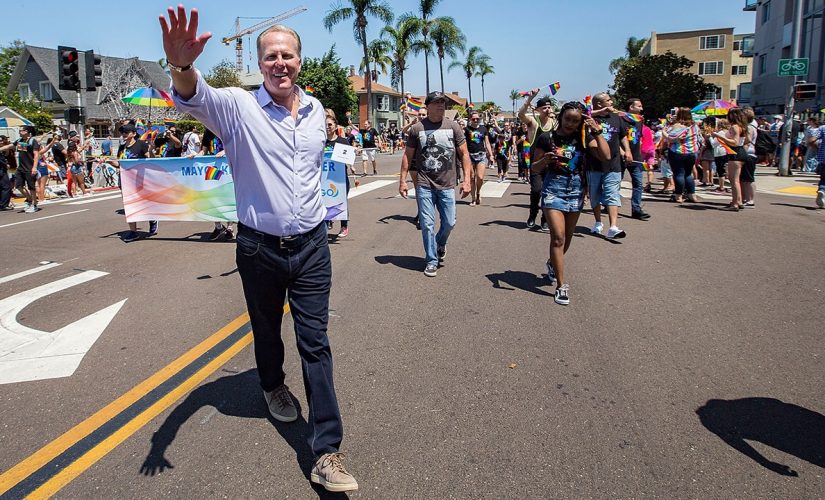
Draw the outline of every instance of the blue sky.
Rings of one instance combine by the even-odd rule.
[[[559,99],[571,100],[606,89],[613,80],[607,69],[610,60],[621,55],[628,36],[648,37],[651,31],[663,32],[734,26],[736,33],[754,32],[755,13],[741,11],[745,0],[633,0],[629,1],[593,0],[587,2],[563,0],[521,0],[486,2],[459,0],[443,0],[436,8],[436,15],[451,15],[468,38],[468,45],[478,45],[490,58],[496,73],[485,78],[485,97],[506,109],[512,107],[508,97],[511,89],[521,90],[560,81]],[[66,45],[118,57],[137,56],[148,61],[164,57],[157,16],[165,11],[168,2],[153,0],[124,3],[88,2],[70,7],[63,1],[42,0],[29,6],[33,15],[15,16],[13,22],[4,23],[0,43],[7,44],[18,38],[32,45],[47,47]],[[323,28],[322,19],[333,4],[332,0],[307,0],[290,3],[264,3],[257,0],[202,0],[185,6],[198,8],[201,13],[201,31],[211,31],[215,35],[196,64],[201,69],[207,69],[224,59],[234,61],[234,46],[224,46],[219,39],[233,32],[235,17],[269,17],[301,5],[309,9],[284,22],[301,33],[304,58],[321,56],[334,43],[344,65],[359,65],[360,49],[353,40],[351,22],[342,23],[329,32]],[[406,89],[424,94],[424,56],[412,57],[405,81]],[[467,80],[460,71],[445,72],[445,89],[467,97]],[[396,15],[417,9],[415,0],[389,1]],[[436,57],[430,59],[431,89],[440,89]],[[375,38],[382,27],[379,21],[370,19],[368,38]],[[480,81],[473,79],[473,100],[481,100]],[[245,41],[245,64],[256,65],[248,56],[250,50]],[[254,24],[259,20],[241,20],[242,28]],[[379,83],[390,85],[387,75],[379,77]]]

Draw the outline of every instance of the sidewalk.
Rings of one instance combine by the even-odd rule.
[[[756,188],[758,192],[807,198],[815,198],[819,181],[819,175],[814,173],[801,173],[795,170],[793,176],[783,177],[776,176],[776,168],[768,167],[758,166],[756,176]]]

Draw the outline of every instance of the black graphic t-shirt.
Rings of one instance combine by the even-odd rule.
[[[409,130],[407,147],[415,148],[415,162],[418,172],[416,185],[436,190],[453,189],[456,184],[456,171],[455,166],[457,149],[466,141],[461,127],[455,121],[445,118],[440,122],[434,123],[426,118],[412,125]]]
[[[61,143],[57,142],[52,145],[51,149],[52,155],[56,164],[60,166],[66,166],[67,160],[65,153],[65,149]]]
[[[635,122],[629,118],[624,118],[627,129],[627,137],[631,152],[634,161],[639,162],[643,161],[641,150],[642,129],[643,125],[642,121]]]
[[[488,133],[486,126],[482,125],[476,128],[468,126],[465,129],[465,138],[467,142],[468,150],[470,154],[485,152],[486,151],[485,147],[484,140]]]
[[[119,146],[117,157],[119,159],[144,159],[148,157],[148,144],[144,141],[140,140],[136,140],[130,147],[126,147],[125,142]]]
[[[569,136],[562,135],[557,131],[542,133],[537,139],[534,148],[540,149],[553,156],[555,161],[550,160],[548,172],[551,174],[560,174],[567,175],[575,173],[581,173],[584,166],[586,146],[582,144],[580,134],[577,132]],[[594,139],[593,138],[588,132],[585,137],[586,144]]]
[[[40,146],[36,139],[32,137],[27,141],[23,141],[21,138],[14,142],[16,153],[17,151],[17,161],[19,169],[24,169],[29,173],[33,167],[34,159],[34,152],[40,149]]]
[[[595,156],[588,151],[588,167],[591,171],[604,173],[611,172],[621,172],[621,138],[627,136],[627,131],[628,123],[616,114],[612,113],[608,116],[604,117],[595,117],[596,121],[600,123],[602,128],[602,134],[610,149],[610,159],[604,163]]]
[[[361,129],[358,131],[362,134],[363,144],[363,148],[366,149],[376,148],[376,137],[378,133],[376,129],[371,128],[369,129]]]

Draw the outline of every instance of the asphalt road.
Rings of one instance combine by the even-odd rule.
[[[755,211],[722,212],[723,198],[678,206],[657,198],[646,201],[651,221],[619,220],[628,237],[616,243],[588,234],[593,215],[584,213],[567,259],[572,305],[557,306],[543,274],[549,236],[525,230],[528,186],[516,183],[478,208],[461,202],[445,265],[434,279],[425,277],[421,234],[413,227],[414,201],[398,198],[395,182],[351,199],[350,236],[332,243],[334,276],[329,326],[350,471],[358,478],[361,498],[822,498],[825,494],[825,377],[820,309],[825,298],[825,269],[822,265],[825,212],[813,210],[808,199],[760,194]],[[258,385],[232,243],[205,242],[211,223],[161,223],[158,236],[124,245],[116,234],[126,229],[118,197],[83,205],[53,204],[36,214],[0,213],[1,278],[52,262],[60,265],[0,284],[0,305],[25,299],[28,290],[91,270],[109,273],[30,302],[16,315],[0,310],[0,335],[18,326],[50,333],[115,303],[126,300],[70,377],[0,384],[0,490],[10,499],[34,492],[64,498],[314,498],[328,496],[310,484],[305,420],[283,425],[269,418]],[[290,316],[286,317],[287,381],[307,414]],[[399,158],[381,157],[380,176],[362,178],[362,188],[378,180],[392,180]]]

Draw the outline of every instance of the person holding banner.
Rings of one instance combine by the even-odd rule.
[[[341,144],[345,146],[349,146],[349,142],[338,134],[338,124],[334,112],[329,112],[332,110],[327,110],[326,119],[326,126],[327,138],[324,149],[325,157],[327,153],[331,154],[334,148],[335,144]],[[337,236],[340,238],[344,238],[348,236],[348,218],[341,220],[341,229]],[[350,189],[349,175],[344,175],[346,186],[346,195],[348,196]],[[331,230],[334,222],[330,220],[326,222],[328,230]],[[352,168],[352,165],[346,165],[344,169]]]
[[[284,378],[283,364],[285,355],[281,332],[285,299],[291,308],[309,408],[307,439],[316,461],[310,472],[310,480],[333,492],[358,490],[358,482],[344,467],[340,447],[343,437],[343,426],[333,380],[332,356],[327,333],[332,272],[321,186],[324,147],[326,142],[325,113],[322,104],[295,84],[302,64],[300,36],[292,29],[276,24],[263,31],[257,38],[258,65],[265,81],[257,90],[211,87],[193,65],[212,33],[198,34],[198,11],[192,8],[190,20],[183,5],[168,8],[168,18],[160,16],[164,51],[171,71],[173,99],[178,110],[192,115],[223,140],[227,159],[232,168],[238,218],[236,261],[253,330],[255,358],[264,399],[273,418],[283,422],[297,421],[298,413]]]

